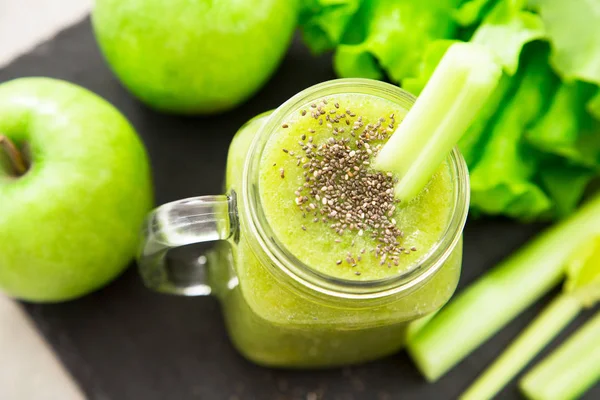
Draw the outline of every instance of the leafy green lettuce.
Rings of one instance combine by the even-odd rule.
[[[551,60],[552,66],[563,79],[567,81],[579,80],[591,83],[597,86],[600,85],[600,36],[598,29],[600,22],[600,3],[596,0],[544,0],[535,2],[535,7],[538,11],[543,21],[553,50]],[[598,90],[595,97],[587,103],[587,110],[600,120],[600,90]]]
[[[595,88],[588,84],[578,81],[562,83],[553,98],[547,113],[540,118],[533,127],[526,132],[525,139],[532,145],[543,152],[561,157],[576,165],[584,167],[595,168],[600,165],[600,134],[598,134],[597,125],[585,108]]]
[[[473,209],[488,214],[502,214],[522,219],[528,219],[533,216],[547,214],[553,205],[545,192],[532,180],[539,166],[540,159],[536,151],[523,140],[523,132],[545,112],[555,90],[558,80],[547,64],[547,52],[542,49],[535,48],[524,63],[523,70],[516,78],[518,82],[514,94],[504,100],[504,104],[498,111],[495,120],[488,129],[486,143],[481,149],[478,161],[471,166],[471,184]]]
[[[304,0],[299,19],[307,45],[316,53],[332,49],[341,43],[344,34],[352,17],[356,14],[362,1],[360,0]]]
[[[467,0],[460,5],[452,14],[455,21],[462,26],[470,26],[481,21],[485,16],[486,12],[495,2],[495,0]]]
[[[519,56],[524,45],[534,40],[544,38],[545,34],[544,25],[539,15],[535,14],[524,9],[527,1],[521,0],[499,1],[474,32],[470,41],[488,46],[497,55],[508,74],[512,75],[516,72],[519,62]]]
[[[600,24],[600,4],[595,0],[429,0],[306,0],[301,22],[306,42],[315,52],[334,51],[334,67],[338,76],[389,79],[415,94],[420,93],[447,49],[456,41],[467,40],[487,46],[497,57],[506,72],[495,92],[461,140],[459,146],[471,171],[472,183],[472,210],[478,213],[505,215],[525,220],[561,217],[569,214],[578,204],[588,184],[600,171],[600,36],[595,32]],[[547,42],[549,47],[536,42]]]
[[[451,14],[461,0],[310,0],[305,4],[301,19],[305,39],[311,49],[317,52],[335,48],[334,67],[339,76],[346,77],[359,77],[382,78],[387,74],[393,81],[398,82],[404,78],[415,74],[424,48],[435,39],[453,37],[457,26]]]

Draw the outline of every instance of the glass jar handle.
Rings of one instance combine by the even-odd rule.
[[[206,256],[202,255],[195,260],[191,270],[188,265],[187,273],[183,265],[170,265],[167,259],[167,253],[172,249],[190,244],[230,239],[238,229],[235,192],[228,195],[195,197],[165,204],[152,211],[148,217],[143,232],[142,243],[138,258],[140,273],[146,286],[154,290],[167,293],[191,296],[208,295],[212,292],[208,280],[208,265]]]

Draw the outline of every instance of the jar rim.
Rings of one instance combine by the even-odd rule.
[[[382,97],[402,106],[408,111],[416,99],[413,95],[394,85],[376,80],[356,78],[346,78],[327,81],[310,87],[296,94],[272,112],[260,128],[252,142],[244,168],[242,194],[244,198],[242,206],[245,225],[256,240],[251,240],[254,252],[264,259],[260,261],[267,266],[273,274],[290,282],[294,288],[310,294],[319,294],[347,300],[360,299],[379,299],[402,293],[407,293],[418,287],[432,276],[441,268],[459,242],[467,218],[469,201],[469,181],[466,163],[457,148],[453,149],[447,159],[454,185],[453,196],[454,204],[450,217],[442,234],[426,255],[418,260],[405,271],[382,279],[364,281],[343,279],[322,273],[300,261],[278,240],[267,220],[262,204],[259,188],[259,173],[261,157],[270,136],[293,112],[310,103],[329,95],[355,93]]]

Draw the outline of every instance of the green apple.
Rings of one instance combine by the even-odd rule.
[[[185,114],[201,114],[221,112],[238,105],[258,90],[272,74],[280,62],[290,42],[297,19],[297,0],[96,0],[91,16],[97,40],[108,63],[127,89],[152,108],[165,112]]]
[[[3,161],[0,165],[0,291],[14,297],[31,301],[54,302],[76,298],[103,286],[121,273],[136,253],[139,232],[146,214],[152,205],[150,169],[144,147],[130,124],[112,105],[89,91],[70,83],[47,78],[23,78],[0,84],[0,151]]]

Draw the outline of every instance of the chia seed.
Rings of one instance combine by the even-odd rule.
[[[311,108],[316,109],[312,117],[318,120],[320,125],[329,130],[332,135],[319,145],[313,144],[313,137],[308,137],[308,143],[299,142],[303,152],[302,165],[305,183],[296,193],[297,206],[303,209],[306,203],[314,215],[314,223],[321,221],[341,237],[347,233],[373,240],[374,252],[381,265],[398,265],[399,256],[408,253],[400,244],[403,234],[392,217],[399,201],[394,198],[394,187],[397,182],[392,173],[384,173],[370,169],[371,159],[377,156],[383,145],[372,142],[387,139],[387,130],[395,126],[394,114],[390,114],[388,122],[382,117],[369,124],[361,115],[355,120],[349,120],[357,116],[348,108],[345,114],[336,114],[340,106],[337,102],[332,105],[336,108],[327,109],[327,102],[323,101],[318,104],[310,104]],[[346,125],[352,125],[351,135],[354,139],[341,137],[345,129],[333,125],[341,122]],[[350,254],[344,259],[353,267],[364,258],[359,256],[355,258]],[[324,123],[320,115],[325,115],[326,125]],[[315,133],[314,128],[308,128],[308,132]],[[366,249],[361,248],[360,253],[365,255]],[[340,265],[343,260],[337,260],[335,264]],[[302,135],[302,141],[306,141],[306,135]],[[341,239],[334,239],[335,243],[340,243]],[[286,148],[282,151],[292,154]],[[284,177],[283,168],[280,175]]]

